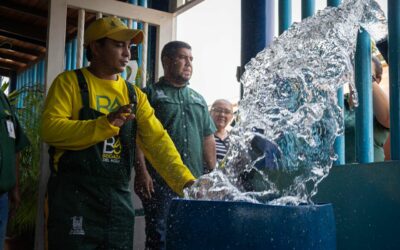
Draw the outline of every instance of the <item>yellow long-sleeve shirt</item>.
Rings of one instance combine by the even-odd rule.
[[[130,102],[127,88],[124,80],[120,77],[116,80],[109,80],[99,79],[84,68],[82,71],[88,84],[89,94],[89,104],[91,108],[105,114],[93,120],[79,120],[79,112],[82,107],[82,101],[76,73],[72,71],[61,73],[54,81],[49,91],[45,104],[42,119],[41,135],[44,141],[55,148],[54,163],[57,167],[58,161],[65,150],[81,150],[87,148],[118,134],[120,129],[110,124],[106,118],[107,114]],[[150,105],[145,94],[135,86],[137,98],[136,120],[137,124],[137,142],[143,151],[146,157],[174,191],[182,195],[183,186],[188,182],[195,179],[189,170],[183,163],[170,137],[154,114],[154,110]]]

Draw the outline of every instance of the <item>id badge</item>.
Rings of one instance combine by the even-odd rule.
[[[15,139],[16,137],[15,133],[14,124],[11,120],[6,120],[7,128],[10,139],[11,138]]]

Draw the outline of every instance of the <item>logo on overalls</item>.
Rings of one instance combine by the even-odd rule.
[[[104,141],[103,152],[102,156],[103,162],[118,163],[120,163],[121,157],[122,146],[121,145],[120,138],[118,137],[112,137]]]
[[[82,226],[83,224],[83,217],[81,216],[73,216],[72,218],[71,216],[72,224],[72,229],[71,229],[69,234],[72,235],[85,235],[85,233]]]

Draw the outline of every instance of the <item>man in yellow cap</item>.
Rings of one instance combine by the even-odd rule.
[[[49,249],[132,249],[133,242],[134,210],[132,206],[129,182],[134,159],[135,142],[143,150],[146,156],[172,189],[181,194],[184,187],[190,185],[195,179],[183,163],[171,139],[155,116],[145,94],[134,86],[124,81],[120,75],[130,59],[130,44],[142,42],[143,35],[141,31],[129,29],[118,18],[106,17],[92,23],[85,32],[85,44],[90,67],[61,73],[54,81],[49,91],[44,110],[42,121],[42,139],[51,146],[49,151],[51,174],[48,185],[48,217],[47,224]]]

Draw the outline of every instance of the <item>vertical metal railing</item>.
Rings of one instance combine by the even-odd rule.
[[[241,0],[241,18],[242,16],[241,25],[241,71],[251,58],[256,56],[256,54],[262,50],[272,42],[274,33],[274,1],[256,0],[249,1],[247,0]],[[241,91],[240,96],[243,97],[243,88],[241,85]]]
[[[327,6],[329,6],[336,7],[340,5],[341,1],[342,0],[327,0]]]
[[[334,148],[337,155],[337,159],[334,163],[334,165],[341,165],[345,164],[345,140],[344,135],[341,135],[336,138],[334,145]],[[344,90],[341,86],[338,90],[337,95],[338,101],[338,105],[342,110],[342,114],[344,117]],[[336,7],[340,5],[341,1],[342,0],[327,0],[327,6]],[[341,124],[344,129],[344,119]]]
[[[400,0],[388,0],[388,16],[389,34],[388,38],[389,48],[389,65],[390,99],[390,126],[391,160],[400,160],[400,91],[400,80],[399,76],[400,72]]]
[[[140,23],[140,24],[139,28],[143,30],[144,36],[143,42],[139,46],[139,59],[138,63],[141,70],[141,76],[140,81],[142,82],[138,83],[141,87],[145,87],[147,82],[147,72],[148,52],[148,46],[147,42],[148,32],[148,23]],[[139,0],[139,5],[146,8],[148,7],[148,0]]]
[[[279,18],[279,34],[281,34],[291,26],[292,22],[292,14],[291,16],[292,8],[292,4],[291,0],[279,0],[278,14]]]
[[[359,105],[355,110],[355,121],[356,127],[355,131],[356,153],[356,161],[359,163],[369,163],[374,161],[373,138],[373,107],[372,103],[371,64],[371,40],[368,32],[361,28],[357,38],[357,45],[355,59],[355,80],[358,96]]]
[[[16,97],[16,101],[15,106],[18,111],[17,113],[20,119],[26,123],[28,122],[30,124],[23,124],[23,126],[29,126],[33,124],[37,124],[36,120],[32,118],[37,110],[33,107],[29,106],[29,103],[31,103],[32,99],[26,99],[29,98],[35,98],[43,92],[44,86],[44,60],[41,60],[23,71],[16,75],[16,88],[15,90],[19,92]],[[28,110],[29,107],[33,110]]]
[[[315,12],[315,0],[302,0],[302,6],[301,11],[302,15],[302,19],[304,19],[308,17],[313,16]]]
[[[365,31],[360,31],[357,44],[356,61],[356,67],[355,71],[356,77],[356,84],[359,95],[359,106],[356,110],[356,158],[361,164],[374,161],[373,150],[373,119],[372,96],[371,75],[371,48],[369,34]],[[291,0],[279,0],[279,32],[280,34],[290,26],[291,22]],[[338,157],[334,165],[345,164],[345,142],[343,134],[336,139],[334,147]],[[302,19],[313,15],[315,11],[315,0],[302,0],[301,5]],[[338,89],[338,105],[344,109],[343,88]],[[327,6],[340,6],[341,0],[327,0]],[[399,11],[394,7],[392,10],[394,18],[399,19],[398,15]],[[396,148],[391,150],[399,152],[400,138],[396,132],[399,142]],[[391,88],[397,89],[397,92],[400,96],[400,90],[391,83]],[[398,1],[393,0],[391,4],[399,6]],[[395,37],[396,42],[391,43],[396,44],[398,49],[399,42]],[[398,116],[398,114],[392,114],[392,116]],[[398,69],[393,71],[400,72]],[[392,28],[399,30],[398,25],[397,28]],[[395,107],[399,110],[399,106]],[[395,110],[392,106],[391,110]],[[398,65],[394,67],[400,67]],[[398,80],[398,75],[396,79]],[[398,98],[398,96],[393,98]]]

